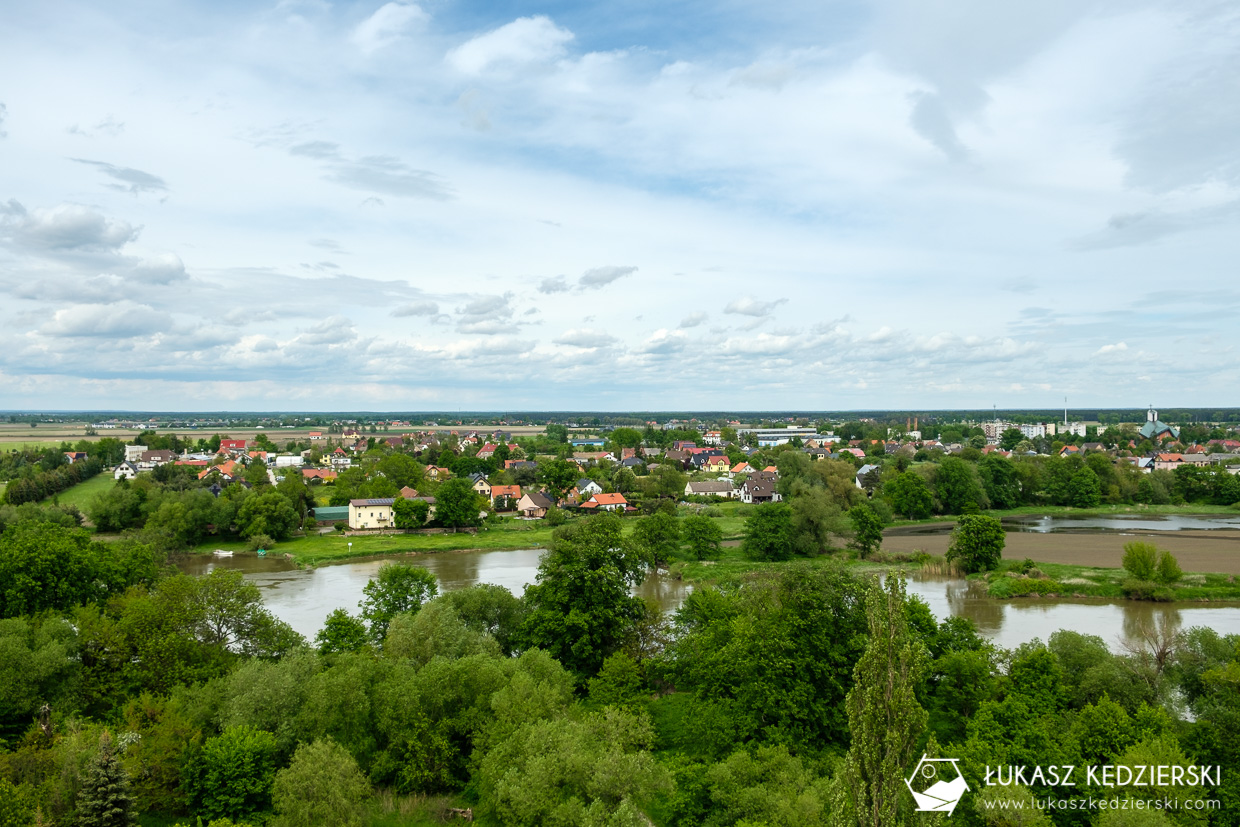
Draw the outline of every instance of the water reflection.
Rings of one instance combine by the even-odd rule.
[[[1125,639],[1135,645],[1161,638],[1169,629],[1208,626],[1223,634],[1240,634],[1240,606],[1209,604],[1158,604],[1127,601],[1022,599],[1005,601],[988,597],[982,582],[918,576],[909,583],[908,590],[924,599],[937,617],[964,616],[973,621],[981,633],[1002,647],[1011,648],[1036,638],[1044,640],[1060,628],[1101,636],[1114,651],[1122,651]],[[365,585],[385,563],[396,560],[424,566],[434,573],[445,591],[486,583],[501,585],[520,596],[526,585],[535,581],[542,549],[428,554],[359,560],[300,571],[281,558],[245,556],[228,558],[190,557],[181,564],[182,571],[201,575],[218,566],[244,571],[246,578],[260,587],[269,610],[311,639],[330,612],[339,607],[356,613]],[[656,602],[665,611],[675,611],[688,595],[692,587],[663,575],[651,575],[634,593]]]
[[[481,583],[501,585],[520,597],[527,585],[535,582],[542,549],[445,553],[363,559],[306,570],[298,570],[288,561],[276,557],[236,556],[228,558],[197,556],[187,558],[178,565],[187,574],[203,575],[218,567],[241,570],[246,578],[261,589],[267,609],[311,640],[328,615],[338,607],[356,613],[366,584],[385,563],[399,561],[425,567],[437,576],[441,592],[465,588]],[[633,592],[645,599],[655,601],[665,612],[677,609],[691,590],[690,586],[661,574],[652,574]]]
[[[1131,601],[1026,599],[1000,600],[988,597],[981,581],[920,577],[908,583],[908,592],[922,597],[937,617],[964,616],[973,621],[980,632],[1004,648],[1011,648],[1036,638],[1046,641],[1056,630],[1067,629],[1101,637],[1113,651],[1124,651],[1126,642],[1140,648],[1165,637],[1175,630],[1195,626],[1208,626],[1223,634],[1240,634],[1240,606],[1184,603],[1170,604]]]

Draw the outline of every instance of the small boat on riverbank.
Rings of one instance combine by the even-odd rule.
[[[213,553],[214,556],[219,557],[230,557],[234,556],[234,552],[218,549],[216,549]]]

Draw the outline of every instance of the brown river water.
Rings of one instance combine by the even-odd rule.
[[[918,578],[909,584],[909,592],[920,596],[940,619],[957,614],[973,620],[980,632],[1005,649],[1065,629],[1101,636],[1116,651],[1143,629],[1166,624],[1182,627],[1209,626],[1224,634],[1240,634],[1240,605],[1188,603],[1157,604],[1128,601],[1041,599],[996,600],[985,595],[984,589],[960,579]],[[339,607],[356,613],[364,585],[390,557],[364,559],[300,570],[281,558],[245,555],[230,558],[190,557],[180,567],[189,574],[203,574],[218,566],[240,570],[262,590],[267,608],[311,640],[329,613]],[[1240,532],[1228,525],[1213,529],[1191,524],[1160,528],[1125,526],[1133,531],[1118,531],[1111,526],[1066,533],[1043,521],[1041,531],[1009,527],[1005,557],[1072,562],[1119,566],[1118,549],[1134,536],[1148,532],[1161,547],[1175,547],[1183,564],[1186,551],[1206,557],[1211,566],[1184,566],[1185,570],[1231,571],[1221,563],[1240,564]],[[542,549],[504,551],[448,552],[400,557],[402,561],[424,566],[438,576],[441,592],[486,583],[502,585],[518,595],[535,579]],[[656,601],[666,611],[675,611],[692,587],[653,573],[635,592]],[[945,550],[946,534],[924,533],[885,537],[884,548],[894,551],[906,545],[933,551],[941,541]],[[1092,562],[1096,556],[1108,562]]]

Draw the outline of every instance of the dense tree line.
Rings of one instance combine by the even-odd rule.
[[[630,596],[629,587],[688,520],[631,537],[617,516],[599,515],[560,529],[532,587],[519,597],[492,585],[441,594],[426,569],[389,563],[368,587],[358,613],[335,611],[312,647],[263,609],[259,592],[236,572],[161,576],[147,548],[92,543],[76,530],[28,521],[9,528],[1,540],[5,582],[59,584],[21,592],[0,621],[0,823],[88,824],[102,810],[154,813],[186,823],[364,824],[378,812],[377,792],[455,796],[487,824],[536,824],[785,825],[910,824],[912,804],[901,781],[919,754],[939,751],[960,758],[972,791],[955,815],[971,825],[1009,824],[981,803],[995,796],[979,769],[999,764],[1186,763],[1235,764],[1240,640],[1206,630],[1136,629],[1131,652],[1116,655],[1098,638],[1066,631],[1006,652],[987,643],[965,619],[938,619],[893,576],[882,586],[841,566],[795,562],[696,589],[671,619]],[[1233,824],[1240,812],[1240,782],[1225,774],[1218,788],[1106,790],[1107,796],[1217,797],[1226,805],[1207,814],[1171,811],[1151,817],[1159,825]],[[1094,820],[1081,812],[1031,813],[1035,823],[1072,827]],[[1036,787],[1019,794],[1064,796],[1064,790]],[[1085,785],[1068,791],[1071,798],[1102,793]],[[87,571],[69,562],[93,559]]]
[[[3,492],[3,498],[6,503],[14,505],[30,502],[36,502],[55,495],[94,476],[103,470],[103,464],[101,460],[94,458],[79,461],[69,464],[61,452],[60,457],[65,462],[47,470],[42,470],[42,463],[28,467],[25,473],[9,481]]]

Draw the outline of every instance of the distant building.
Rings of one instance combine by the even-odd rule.
[[[1160,440],[1165,438],[1178,439],[1180,431],[1176,428],[1161,422],[1158,418],[1158,412],[1151,407],[1147,412],[1147,420],[1140,430],[1140,435],[1145,439]]]

